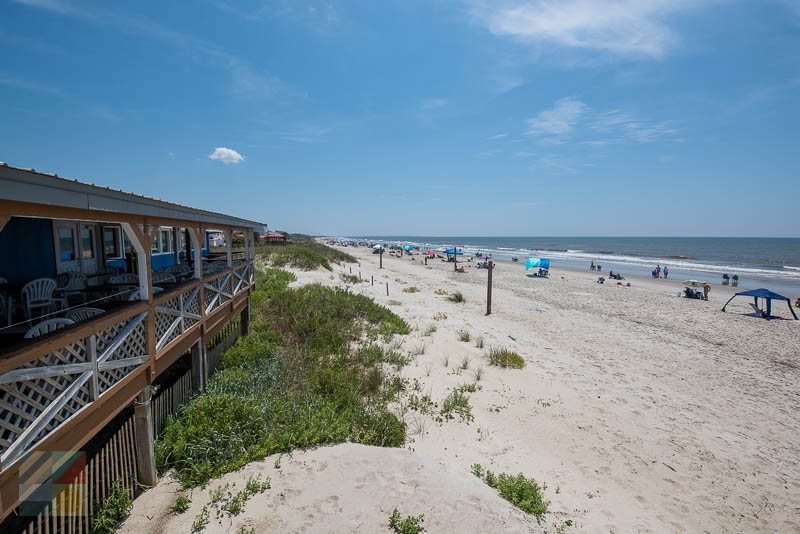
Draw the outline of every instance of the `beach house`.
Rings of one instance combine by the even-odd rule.
[[[20,465],[39,452],[79,450],[116,416],[135,402],[136,433],[135,462],[140,484],[155,483],[151,385],[179,359],[191,362],[192,387],[201,387],[210,370],[206,352],[209,341],[234,321],[246,333],[249,322],[249,299],[254,286],[254,233],[264,232],[264,223],[177,204],[0,163],[0,521],[33,493],[20,478]],[[209,254],[210,233],[224,236],[225,251],[215,256]],[[243,247],[232,249],[234,231],[243,237]]]

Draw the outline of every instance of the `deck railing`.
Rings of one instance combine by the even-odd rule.
[[[205,313],[207,316],[211,314],[221,306],[232,298],[231,285],[232,273],[227,271],[204,278],[203,287],[204,287]]]
[[[186,332],[198,325],[202,319],[200,300],[200,282],[193,282],[188,286],[179,288],[155,299],[155,325],[156,353],[160,352],[172,342]]]
[[[65,332],[45,337],[0,362],[0,466],[4,469],[86,406],[95,401],[149,359],[145,318],[147,313],[143,303],[71,328]]]

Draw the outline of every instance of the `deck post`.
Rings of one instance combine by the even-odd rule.
[[[203,365],[204,361],[203,353],[204,351],[204,344],[201,337],[192,347],[191,352],[191,368],[192,388],[198,391],[205,390],[204,373]]]
[[[153,422],[151,401],[152,397],[152,387],[147,385],[134,402],[134,414],[135,440],[137,460],[138,481],[142,486],[152,487],[158,483],[155,462]]]
[[[226,246],[226,255],[227,267],[231,268],[232,264],[232,229],[229,227],[224,229],[224,233]]]

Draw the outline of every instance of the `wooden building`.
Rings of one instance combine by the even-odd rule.
[[[240,320],[245,334],[249,320],[249,297],[254,287],[254,232],[262,232],[265,224],[0,164],[0,356],[0,521],[27,498],[25,484],[20,485],[19,466],[29,456],[40,451],[77,451],[135,399],[138,479],[144,485],[156,483],[149,385],[179,357],[191,353],[192,385],[201,388],[209,374],[205,344],[234,320]],[[208,231],[220,231],[225,237],[227,252],[213,262],[208,259]],[[234,230],[244,235],[244,251],[234,254],[231,245]]]

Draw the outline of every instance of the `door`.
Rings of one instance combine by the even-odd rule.
[[[98,244],[99,234],[99,226],[94,223],[83,223],[75,221],[61,220],[53,221],[55,242],[57,273],[72,271],[82,272],[88,274],[92,274],[96,272],[100,261]]]

